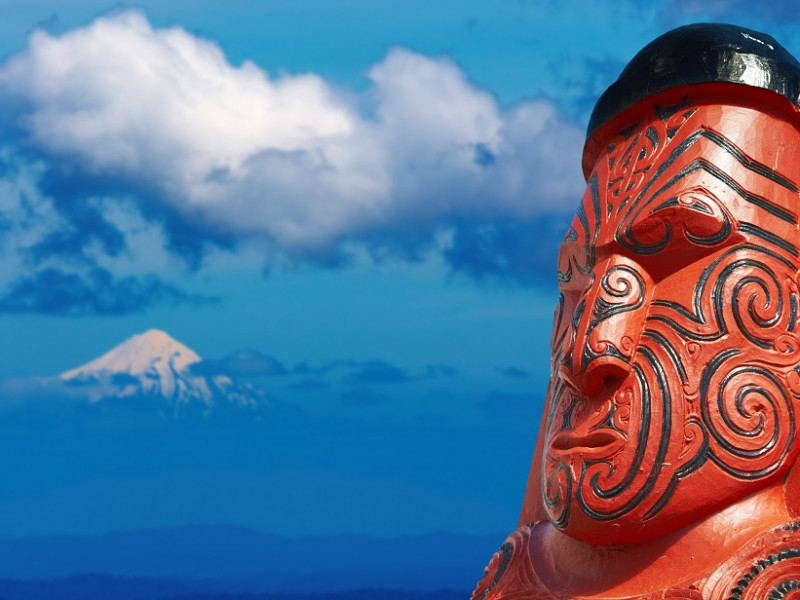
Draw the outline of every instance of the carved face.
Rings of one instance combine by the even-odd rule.
[[[714,512],[780,478],[797,457],[796,405],[800,399],[800,355],[798,282],[798,173],[800,169],[800,133],[785,121],[746,107],[685,102],[682,106],[660,109],[620,134],[598,158],[581,205],[560,251],[558,270],[560,296],[555,317],[541,492],[550,521],[570,536],[594,543],[628,543],[658,537]]]

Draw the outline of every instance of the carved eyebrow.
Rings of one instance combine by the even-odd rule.
[[[654,192],[654,196],[658,195],[692,173],[699,170],[705,171],[725,184],[744,200],[749,203],[759,207],[775,217],[793,225],[798,225],[797,217],[791,212],[780,207],[766,199],[751,193],[746,190],[732,178],[721,170],[704,159],[695,159],[666,182]]]
[[[727,139],[712,130],[701,127],[677,145],[655,172],[639,193],[635,203],[642,199],[654,186],[658,186],[651,196],[658,196],[681,179],[698,170],[703,170],[727,185],[744,200],[793,225],[797,225],[798,221],[796,215],[766,199],[748,192],[731,177],[718,168],[702,158],[695,159],[667,181],[659,185],[660,178],[678,158],[699,140],[704,138],[724,150],[744,168],[766,178],[794,195],[798,194],[798,187],[788,179],[760,162],[751,159]]]
[[[740,222],[738,228],[740,232],[749,234],[757,237],[767,242],[777,246],[796,257],[800,254],[797,247],[791,243],[777,235],[761,228],[754,224],[747,222]]]
[[[791,212],[780,207],[766,199],[751,193],[746,190],[731,177],[715,166],[703,159],[698,159],[694,164],[690,165],[690,169],[687,169],[687,173],[695,170],[699,168],[704,170],[722,181],[738,194],[741,198],[751,204],[755,205],[776,217],[784,221],[793,225],[798,225],[797,217]]]
[[[748,157],[737,147],[723,136],[710,129],[702,128],[703,136],[717,144],[728,152],[741,164],[746,168],[754,172],[758,173],[771,180],[793,193],[797,193],[798,189],[795,184],[772,169],[763,164]]]

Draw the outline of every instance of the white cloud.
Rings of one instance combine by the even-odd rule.
[[[423,56],[398,47],[368,71],[377,105],[374,118],[362,115],[348,96],[314,74],[271,76],[249,61],[233,67],[217,45],[178,28],[153,29],[141,12],[127,12],[103,18],[58,37],[39,30],[30,37],[28,48],[0,65],[0,98],[18,120],[25,140],[48,160],[65,161],[88,177],[98,176],[146,190],[146,196],[201,230],[266,239],[291,252],[321,250],[340,240],[408,224],[426,226],[435,219],[469,215],[529,216],[545,211],[572,212],[582,190],[579,156],[583,135],[578,127],[564,118],[552,101],[535,100],[502,110],[492,95],[474,86],[451,60]]]

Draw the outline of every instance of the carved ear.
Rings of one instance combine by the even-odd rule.
[[[785,495],[787,508],[790,515],[794,520],[800,518],[800,461],[796,460],[787,477],[785,483]]]

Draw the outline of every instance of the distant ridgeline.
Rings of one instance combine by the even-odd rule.
[[[309,557],[310,538],[285,538],[242,527],[222,526],[189,526],[142,530],[94,536],[55,536],[0,539],[0,600],[173,600],[427,600],[465,600],[473,587],[474,571],[485,559],[485,546],[498,546],[503,535],[461,535],[445,533],[386,538],[358,535],[321,536],[313,538],[313,558]],[[420,558],[419,548],[437,549]]]
[[[286,593],[260,594],[200,591],[189,586],[167,581],[123,578],[101,575],[81,575],[58,580],[31,582],[15,580],[0,580],[0,597],[4,600],[111,600],[118,600],[463,600],[470,592],[453,590],[421,591],[374,589],[359,589],[347,591],[313,594],[290,594]]]

